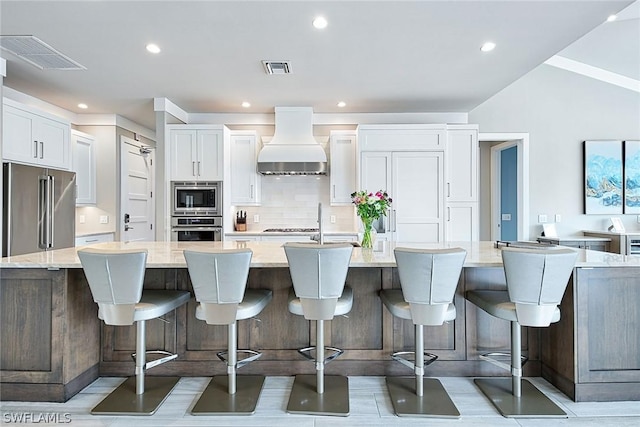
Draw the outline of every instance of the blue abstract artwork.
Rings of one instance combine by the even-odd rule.
[[[622,141],[585,141],[585,214],[623,214],[623,172]]]
[[[625,197],[624,214],[636,214],[640,213],[640,141],[625,141],[624,145],[625,153],[624,159],[625,181]]]

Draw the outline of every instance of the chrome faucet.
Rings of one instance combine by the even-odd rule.
[[[322,203],[318,203],[318,231],[319,231],[318,235],[311,236],[311,240],[318,241],[320,245],[321,244],[324,244],[323,219],[322,221],[323,214],[322,209]]]

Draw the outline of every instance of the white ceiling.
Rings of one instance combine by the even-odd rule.
[[[0,35],[33,35],[88,68],[84,71],[42,71],[3,50],[0,55],[7,60],[6,86],[74,112],[117,114],[154,129],[153,97],[166,97],[189,113],[271,113],[274,106],[312,106],[315,112],[328,113],[409,112],[468,112],[561,50],[564,56],[640,80],[640,37],[638,19],[624,19],[601,25],[606,17],[630,5],[632,0],[440,1],[22,1],[2,0],[0,4]],[[266,76],[261,60],[291,60],[293,74]],[[321,14],[327,18],[330,26],[321,31],[311,27],[312,17]],[[145,52],[146,43],[156,42],[163,50],[155,56]],[[482,53],[479,46],[490,39],[498,45],[492,53]],[[253,105],[248,110],[239,106],[245,99]],[[89,110],[79,110],[77,103],[88,103]],[[335,105],[342,99],[348,104],[342,110]],[[567,47],[597,27],[596,31]]]

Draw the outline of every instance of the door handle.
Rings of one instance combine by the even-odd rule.
[[[47,220],[46,213],[46,186],[47,176],[40,176],[38,186],[38,230],[38,246],[42,249],[46,249],[46,245],[45,230]],[[37,143],[36,148],[37,150]]]
[[[48,248],[53,248],[54,244],[54,232],[55,210],[54,202],[55,200],[55,193],[54,195],[55,187],[55,180],[54,176],[48,176],[48,186],[47,190],[48,204],[48,228],[49,226],[48,235],[48,240],[47,244]]]
[[[127,224],[125,224],[124,229],[126,231],[128,231],[133,229],[135,229]]]

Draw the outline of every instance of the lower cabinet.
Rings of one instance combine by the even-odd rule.
[[[478,212],[479,206],[477,202],[453,202],[448,204],[446,211],[446,240],[451,242],[462,241],[479,241],[479,217]]]
[[[82,246],[106,242],[110,242],[114,241],[114,233],[102,233],[100,234],[95,234],[83,236],[78,236],[75,240],[75,246]]]

